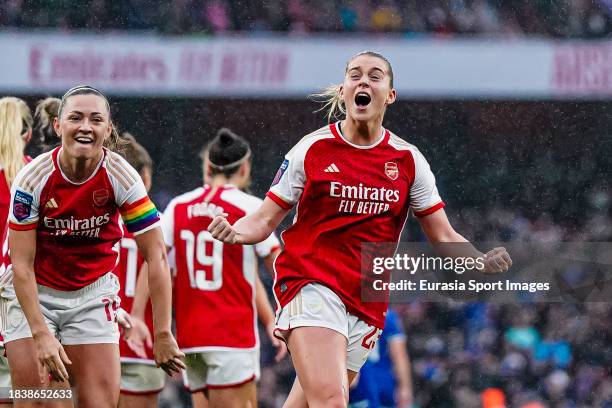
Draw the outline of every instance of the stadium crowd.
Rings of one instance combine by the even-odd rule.
[[[167,34],[220,34],[235,32],[260,35],[273,32],[294,34],[351,32],[394,33],[410,36],[429,34],[440,36],[452,36],[462,34],[507,37],[526,35],[561,38],[600,38],[609,36],[612,31],[612,3],[608,0],[513,0],[509,1],[491,0],[440,0],[430,1],[408,0],[264,0],[242,1],[216,0],[179,0],[171,2],[160,0],[62,0],[46,1],[24,0],[5,0],[0,5],[0,28],[51,28],[66,31],[78,29],[101,30],[152,30]]]

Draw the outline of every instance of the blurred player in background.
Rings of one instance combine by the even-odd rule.
[[[410,408],[413,403],[413,392],[410,362],[406,346],[406,336],[397,312],[390,308],[387,312],[384,328],[379,340],[372,350],[358,377],[357,384],[353,384],[354,388],[350,392],[350,407],[355,408],[375,407],[388,408],[394,407],[403,408]]]
[[[280,348],[277,358],[283,357],[284,345],[273,337],[274,316],[264,288],[259,278],[257,256],[262,258],[270,272],[281,245],[273,233],[258,245],[226,245],[213,239],[207,228],[214,216],[225,213],[232,220],[236,220],[254,211],[261,204],[261,200],[242,191],[250,184],[251,162],[251,149],[245,140],[226,129],[221,129],[213,140],[202,152],[205,185],[172,200],[163,214],[162,225],[167,246],[174,249],[176,258],[175,302],[175,317],[179,347],[186,353],[186,369],[184,375],[187,387],[192,393],[194,406],[203,407],[205,391],[210,407],[232,407],[257,406],[255,382],[260,375],[259,344],[257,329],[257,313],[275,345]]]
[[[62,142],[55,130],[53,125],[55,120],[57,117],[61,100],[53,97],[49,97],[37,102],[34,117],[34,131],[33,140],[34,138],[33,148],[37,148],[38,153],[46,152],[58,146]]]
[[[386,108],[396,100],[391,64],[381,55],[371,51],[354,55],[347,63],[343,84],[329,89],[329,119],[335,117],[337,108],[346,118],[305,136],[286,156],[261,207],[255,212],[233,223],[224,216],[217,216],[209,228],[213,236],[227,244],[254,244],[267,238],[296,204],[297,213],[294,223],[283,235],[285,247],[275,263],[276,277],[274,290],[281,307],[277,314],[277,333],[286,340],[298,377],[285,403],[285,407],[345,407],[348,403],[348,388],[374,346],[384,325],[387,302],[361,302],[361,248],[363,242],[397,242],[411,206],[430,242],[467,242],[449,223],[429,165],[418,149],[384,128],[382,124]],[[484,272],[499,272],[508,268],[511,260],[502,248],[487,253]],[[475,258],[485,256],[472,247],[466,256]],[[375,256],[392,256],[391,252]]]
[[[117,277],[112,273],[118,258],[114,248],[122,236],[119,220],[120,213],[129,231],[134,234],[139,247],[151,270],[149,278],[152,289],[156,332],[155,354],[156,362],[169,373],[183,368],[182,356],[170,331],[171,292],[169,271],[157,211],[149,199],[140,176],[121,156],[104,147],[114,148],[120,138],[112,125],[108,100],[100,91],[88,86],[78,86],[64,93],[54,126],[62,141],[61,147],[39,156],[20,171],[12,185],[9,240],[14,281],[2,292],[3,307],[6,312],[7,324],[3,329],[10,367],[13,389],[38,388],[49,378],[77,388],[77,405],[92,407],[114,407],[118,404],[120,372],[118,345],[119,335],[115,315],[119,305]]]
[[[156,367],[154,358],[150,333],[153,333],[153,317],[151,303],[147,301],[142,320],[132,316],[130,331],[141,331],[147,340],[135,352],[123,336],[119,341],[121,361],[121,392],[119,402],[119,407],[147,408],[156,406],[159,392],[163,389],[165,382],[165,375],[162,369]],[[131,311],[139,272],[144,261],[142,256],[138,251],[138,247],[134,235],[124,228],[124,235],[121,241],[121,248],[119,262],[116,271],[120,284],[119,295],[121,299],[122,308]],[[144,147],[138,143],[130,133],[123,133],[122,138],[127,142],[121,153],[131,166],[140,174],[147,192],[151,189],[153,165],[152,159]]]
[[[10,204],[10,186],[18,172],[31,159],[23,153],[32,136],[33,118],[27,105],[23,100],[12,97],[5,97],[0,100],[0,232],[2,247],[2,263],[0,267],[0,292],[10,275],[7,270],[10,264],[10,259],[8,255],[8,242],[7,238],[8,230],[7,222]],[[8,363],[4,349],[3,340],[0,335],[0,387],[5,388],[11,387],[11,382]],[[0,405],[11,400],[4,400],[0,399]],[[5,324],[4,320],[0,323]]]
[[[6,229],[10,204],[10,187],[17,174],[22,167],[32,159],[25,155],[24,150],[32,137],[33,119],[29,108],[23,100],[13,97],[5,97],[0,99],[0,172],[2,177],[0,177],[0,231],[4,232]]]

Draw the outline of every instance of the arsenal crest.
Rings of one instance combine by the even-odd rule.
[[[96,206],[101,207],[105,205],[108,201],[110,196],[110,193],[108,189],[104,188],[103,189],[99,189],[94,191],[93,194],[93,201]]]
[[[385,173],[391,180],[395,180],[398,178],[399,172],[397,164],[394,162],[386,162],[385,165]]]

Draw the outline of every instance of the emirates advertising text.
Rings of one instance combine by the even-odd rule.
[[[579,303],[612,301],[612,243],[582,242],[561,242],[555,243],[523,242],[440,243],[436,244],[400,242],[399,246],[394,243],[363,243],[361,251],[361,295],[364,302],[389,301],[393,303],[404,303],[417,300],[433,302],[460,301],[482,301],[502,303],[539,302],[566,302]],[[482,255],[493,249],[504,247],[513,263],[507,271],[494,271]]]

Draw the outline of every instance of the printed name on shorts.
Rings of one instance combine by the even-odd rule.
[[[272,183],[272,186],[276,185],[281,179],[288,167],[289,161],[288,159],[285,159],[278,170]]]
[[[17,190],[15,194],[13,205],[13,214],[18,221],[22,221],[30,216],[33,199],[33,196],[23,191]]]

